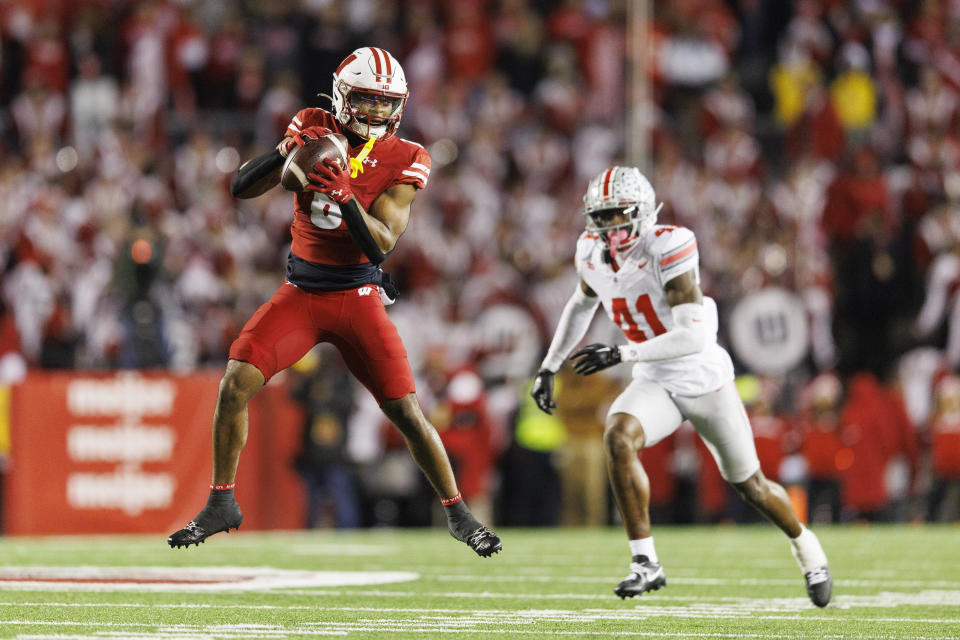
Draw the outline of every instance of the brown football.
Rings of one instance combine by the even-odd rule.
[[[287,157],[281,171],[281,184],[285,190],[302,192],[308,183],[307,173],[315,172],[314,165],[328,158],[335,160],[345,169],[348,165],[348,144],[347,139],[344,135],[337,133],[332,133],[317,139],[308,139],[303,146],[294,147]]]

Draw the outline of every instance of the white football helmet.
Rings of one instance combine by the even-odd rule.
[[[364,138],[375,136],[379,139],[388,138],[396,132],[409,93],[403,69],[394,57],[384,49],[373,47],[358,48],[344,59],[333,75],[333,92],[332,99],[334,115],[342,124]],[[371,100],[371,95],[389,99],[392,107],[389,115],[371,117],[361,109],[364,97]]]
[[[639,239],[647,235],[656,224],[658,213],[663,204],[657,206],[654,190],[647,178],[636,168],[615,166],[603,171],[590,181],[583,199],[587,230],[598,234],[608,245],[615,243],[617,249],[622,252],[632,248]],[[612,213],[621,213],[627,217],[626,221],[612,223],[609,219]]]

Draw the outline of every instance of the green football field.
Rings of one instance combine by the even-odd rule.
[[[817,528],[828,554],[835,583],[833,603],[823,610],[810,605],[785,538],[769,526],[657,528],[654,535],[669,580],[666,588],[638,599],[619,600],[611,589],[627,572],[626,544],[621,529],[501,530],[505,551],[491,559],[481,559],[440,529],[220,534],[189,550],[169,550],[163,536],[115,536],[56,538],[0,538],[0,638],[175,638],[198,639],[343,637],[350,638],[742,638],[895,639],[960,638],[960,526],[876,526]]]

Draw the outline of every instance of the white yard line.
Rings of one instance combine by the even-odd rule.
[[[452,625],[406,625],[389,622],[372,624],[364,622],[360,623],[325,623],[326,630],[301,627],[282,627],[262,625],[215,625],[207,627],[196,625],[155,625],[156,631],[150,633],[134,632],[98,632],[97,637],[105,639],[158,638],[177,638],[194,640],[220,638],[286,638],[288,634],[318,636],[343,636],[356,632],[431,633],[456,633],[464,628]],[[702,638],[747,638],[779,640],[808,639],[808,634],[759,633],[679,632],[646,631],[550,631],[549,635],[607,637]],[[471,635],[485,634],[543,636],[543,630],[507,629],[502,628],[486,629],[470,628]],[[154,627],[142,624],[105,624],[69,622],[43,623],[15,622],[28,626],[37,625],[91,627]],[[827,640],[889,640],[889,635],[876,635],[817,634],[819,639]],[[73,638],[90,638],[90,635],[62,634],[22,634],[16,637],[21,640],[37,640]],[[911,636],[902,640],[934,640],[935,636]],[[0,621],[3,625],[9,621]]]
[[[822,615],[787,615],[797,610],[785,611],[783,615],[771,614],[771,610],[780,611],[785,604],[780,598],[769,601],[745,598],[735,605],[702,604],[686,607],[640,606],[629,609],[547,610],[527,609],[510,611],[493,609],[487,610],[448,608],[417,608],[359,607],[300,605],[243,605],[239,604],[153,603],[4,602],[0,602],[0,607],[46,607],[86,609],[115,608],[171,609],[312,611],[319,613],[329,611],[382,614],[387,613],[404,613],[431,616],[457,616],[468,624],[488,621],[515,624],[529,624],[535,621],[571,622],[636,621],[665,617],[712,618],[741,618],[749,612],[753,619],[822,622],[828,621],[849,622],[850,618]],[[960,618],[871,617],[858,619],[864,623],[912,623],[942,625],[960,625]],[[800,609],[813,611],[812,605],[800,601]],[[404,619],[390,624],[413,624],[413,619]],[[324,621],[315,624],[329,624]]]

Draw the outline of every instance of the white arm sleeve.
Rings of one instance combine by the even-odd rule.
[[[700,352],[707,345],[707,320],[703,303],[685,303],[670,308],[675,324],[674,328],[641,343],[630,343],[619,347],[622,361],[629,362],[663,360],[675,358]]]
[[[586,334],[599,303],[599,296],[588,296],[578,283],[573,294],[566,304],[564,308],[547,354],[542,363],[541,368],[554,372],[558,371],[567,356]]]

